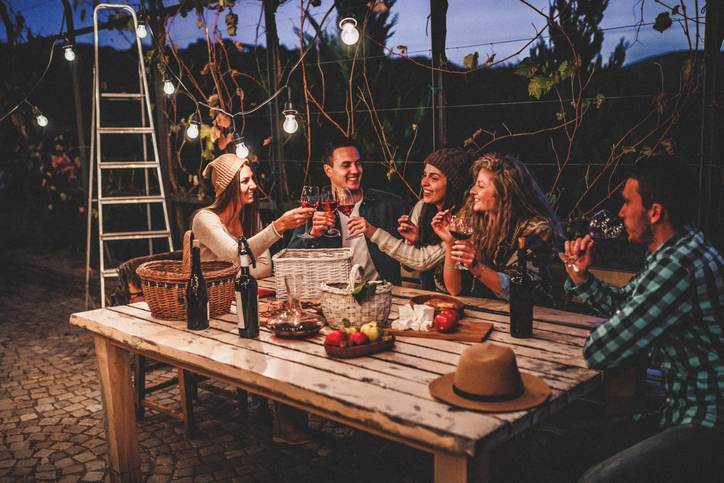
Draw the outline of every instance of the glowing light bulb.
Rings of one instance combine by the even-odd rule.
[[[357,21],[353,18],[349,17],[341,20],[339,25],[341,30],[340,37],[343,43],[347,45],[352,45],[356,44],[359,40],[360,36],[360,32],[356,29]]]
[[[164,80],[163,86],[163,90],[166,95],[171,95],[173,94],[175,90],[175,86],[174,85],[171,81],[167,79],[168,80]]]
[[[199,132],[199,127],[198,123],[192,121],[188,126],[186,130],[186,135],[188,139],[193,140],[197,139],[199,136],[200,130]]]
[[[136,33],[138,37],[138,38],[142,39],[146,38],[147,34],[147,29],[144,23],[139,22],[136,29]]]
[[[36,114],[36,121],[39,127],[45,127],[47,126],[49,121],[47,117],[41,113]]]
[[[235,151],[236,155],[240,158],[247,158],[249,154],[249,150],[247,146],[245,144],[243,140],[237,143],[235,147]]]
[[[66,44],[64,47],[64,57],[68,62],[72,62],[75,60],[76,56],[75,52],[74,52],[72,44]]]
[[[285,119],[283,123],[283,129],[286,133],[291,134],[295,133],[298,129],[298,122],[296,119],[294,114],[285,114]]]

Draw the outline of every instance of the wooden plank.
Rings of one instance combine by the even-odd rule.
[[[96,356],[101,386],[101,393],[105,411],[105,430],[108,453],[111,480],[115,482],[141,482],[140,458],[136,428],[134,401],[134,394],[131,387],[130,354],[126,351],[116,346],[107,338],[96,335],[94,339]]]
[[[135,350],[154,352],[188,365],[201,367],[250,388],[264,388],[268,394],[297,401],[303,405],[316,408],[319,413],[324,412],[358,420],[362,423],[399,437],[456,453],[472,452],[476,441],[500,429],[503,422],[491,416],[465,411],[452,414],[447,405],[398,393],[393,402],[386,398],[388,391],[372,385],[267,355],[261,355],[244,348],[254,348],[264,352],[264,343],[256,340],[239,339],[238,346],[223,344],[168,327],[151,324],[137,318],[103,309],[71,315],[71,324],[82,327],[117,341]]]
[[[444,333],[434,330],[427,331],[405,330],[386,329],[386,331],[397,336],[425,338],[441,340],[449,340],[473,342],[483,342],[493,328],[493,324],[487,322],[477,321],[467,318],[463,318],[458,323],[458,327],[454,332]]]
[[[436,452],[434,455],[434,479],[435,483],[468,483],[468,458],[463,456],[449,454],[442,452]]]

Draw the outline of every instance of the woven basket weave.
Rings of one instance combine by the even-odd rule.
[[[192,235],[191,231],[187,231],[184,236],[183,251],[183,261],[175,260],[163,260],[147,262],[138,267],[137,272],[142,282],[144,297],[154,317],[166,320],[186,320],[186,313],[185,292],[191,269],[191,248]],[[201,268],[207,283],[210,317],[218,316],[228,312],[234,296],[234,285],[235,277],[239,270],[239,266],[226,261],[209,261],[201,263]]]
[[[284,249],[272,257],[275,280],[276,298],[281,299],[287,298],[287,292],[284,280],[286,276],[298,280],[296,288],[298,299],[318,299],[321,294],[320,285],[324,282],[342,282],[347,280],[351,266],[352,250],[348,248],[335,248],[331,249]]]
[[[321,300],[322,311],[329,325],[334,328],[340,328],[344,326],[343,319],[347,319],[351,326],[357,327],[375,320],[380,327],[387,327],[392,297],[392,286],[388,283],[376,282],[375,294],[360,304],[352,295],[353,288],[362,281],[362,266],[355,264],[349,272],[349,283],[339,283],[321,284],[322,293]]]

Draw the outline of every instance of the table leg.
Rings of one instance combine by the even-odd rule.
[[[445,483],[449,482],[464,483],[470,482],[483,483],[490,481],[490,474],[489,455],[486,451],[481,453],[474,459],[458,455],[452,455],[448,453],[439,452],[434,454],[434,479],[436,483]]]
[[[110,340],[100,336],[95,336],[95,348],[101,385],[101,391],[105,412],[105,430],[108,452],[111,480],[115,482],[142,482],[140,467],[140,456],[136,428],[134,397],[131,383],[130,356],[129,352],[112,344]]]

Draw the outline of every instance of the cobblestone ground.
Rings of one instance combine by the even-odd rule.
[[[91,336],[67,323],[69,314],[83,309],[84,301],[76,284],[45,286],[21,280],[6,271],[0,274],[0,481],[108,481],[103,416]],[[271,422],[262,413],[253,411],[244,414],[234,400],[218,394],[201,391],[195,406],[199,435],[194,440],[186,437],[179,422],[167,416],[149,411],[138,427],[143,475],[150,481],[233,481],[398,482],[429,481],[432,475],[432,459],[429,455],[314,417],[310,420],[313,442],[293,449],[271,443]],[[177,402],[176,387],[152,397]],[[153,377],[164,377],[156,371]]]

